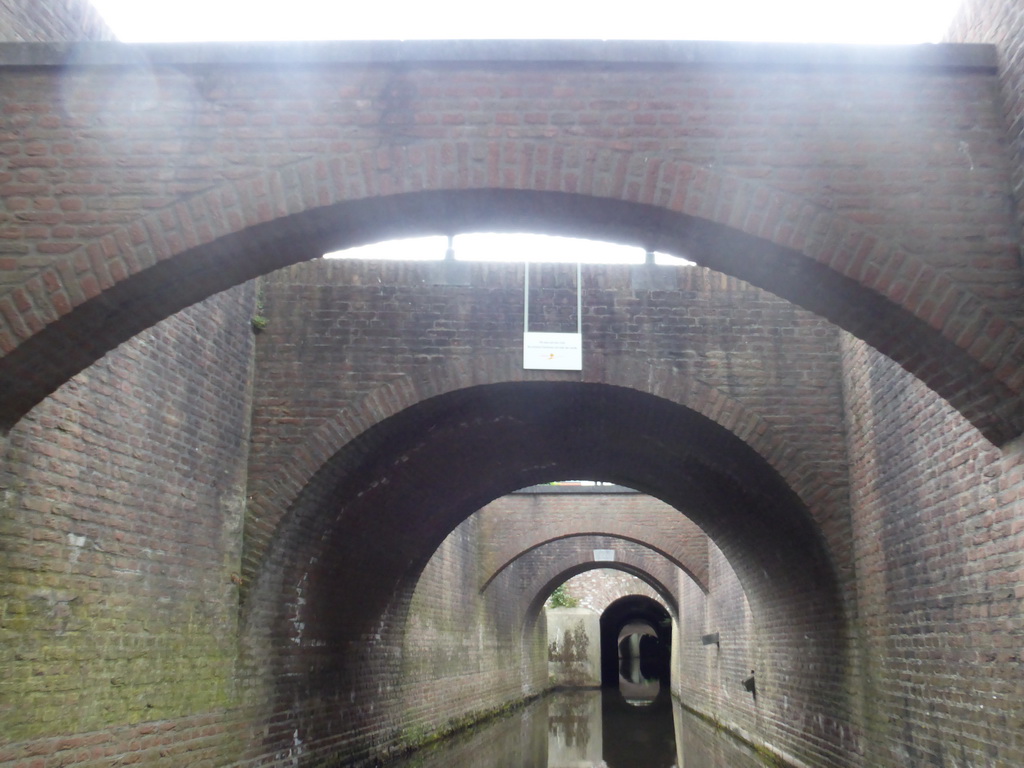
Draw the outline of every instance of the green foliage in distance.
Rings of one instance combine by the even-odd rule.
[[[573,608],[579,606],[579,600],[569,595],[563,583],[554,589],[547,602],[548,607],[555,608]]]

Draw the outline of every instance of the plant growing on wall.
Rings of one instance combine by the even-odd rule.
[[[255,333],[260,333],[266,326],[268,321],[264,314],[264,288],[262,279],[257,279],[257,290],[255,300],[255,311],[250,321],[252,328]]]
[[[570,595],[566,589],[564,582],[556,588],[549,597],[547,603],[548,607],[553,608],[571,608],[578,607],[579,603],[578,599]]]

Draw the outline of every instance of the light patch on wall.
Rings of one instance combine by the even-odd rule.
[[[68,544],[73,547],[70,557],[70,564],[75,565],[78,561],[80,557],[82,549],[85,545],[87,541],[87,537],[83,535],[78,535],[71,533],[67,533]]]

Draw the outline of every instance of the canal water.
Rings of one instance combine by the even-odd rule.
[[[626,689],[562,691],[545,696],[521,709],[418,752],[394,764],[403,768],[763,768],[764,764],[750,749],[684,710],[662,690],[651,698],[650,691],[633,691]]]

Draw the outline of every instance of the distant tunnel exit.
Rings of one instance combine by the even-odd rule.
[[[660,603],[646,596],[630,595],[619,599],[609,605],[600,617],[601,651],[601,673],[602,687],[619,687],[627,699],[653,698],[661,687],[667,687],[670,668],[672,621],[668,612]]]

